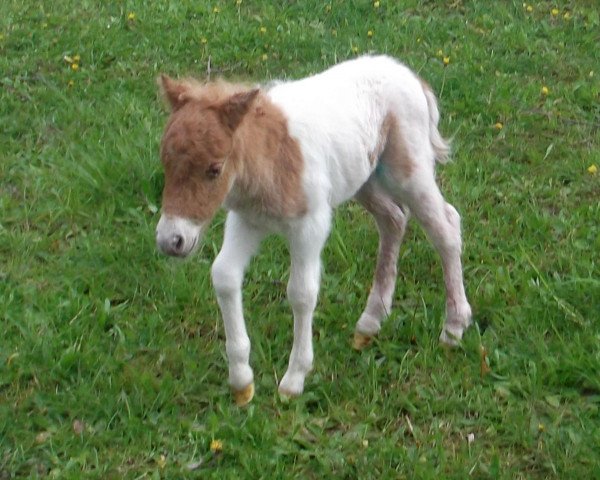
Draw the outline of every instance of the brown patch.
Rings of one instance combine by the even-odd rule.
[[[289,135],[286,118],[279,108],[261,93],[256,100],[252,109],[246,116],[239,129],[236,136],[233,159],[236,164],[236,178],[234,194],[229,203],[230,207],[236,209],[248,208],[271,216],[291,218],[303,215],[307,208],[306,198],[302,185],[303,159],[298,141]]]
[[[386,115],[379,130],[379,133],[376,145],[372,152],[369,153],[369,161],[371,165],[375,165],[379,160],[384,150],[387,143],[390,129],[392,123],[391,119],[393,118],[392,115]]]
[[[172,109],[161,144],[161,158],[165,172],[165,186],[163,192],[163,213],[202,221],[210,219],[225,199],[229,198],[228,206],[241,209],[248,208],[270,215],[281,217],[296,217],[306,212],[306,200],[302,187],[303,160],[298,142],[290,137],[284,114],[257,89],[249,90],[243,86],[219,82],[202,84],[188,80],[176,81],[163,76],[160,81],[164,95]]]
[[[410,177],[414,170],[415,165],[409,155],[405,140],[402,135],[397,119],[393,114],[388,113],[384,119],[381,126],[378,140],[375,148],[369,156],[369,161],[373,164],[379,161],[385,162],[386,165],[391,168],[392,172],[399,174],[404,178]]]

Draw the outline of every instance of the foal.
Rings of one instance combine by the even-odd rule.
[[[439,115],[436,99],[429,86],[405,66],[388,57],[378,56],[346,61],[322,73],[296,81],[277,83],[267,88],[251,87],[220,82],[201,84],[190,80],[178,81],[162,76],[159,83],[172,110],[162,141],[161,157],[165,173],[162,212],[156,231],[158,247],[166,254],[181,257],[189,255],[220,205],[228,209],[223,246],[212,266],[212,279],[224,321],[230,385],[239,406],[248,403],[254,394],[253,372],[249,364],[250,343],[243,318],[241,285],[245,268],[266,234],[277,233],[288,239],[291,256],[291,271],[287,291],[294,318],[294,338],[287,371],[278,386],[281,395],[298,395],[303,391],[304,381],[313,364],[312,319],[319,288],[322,249],[330,231],[333,208],[353,197],[375,217],[380,237],[374,281],[365,309],[355,327],[354,348],[363,348],[379,330],[382,320],[389,314],[396,281],[398,252],[410,211],[422,225],[442,259],[446,292],[446,320],[439,340],[455,345],[471,322],[471,310],[465,294],[462,276],[460,215],[442,196],[434,179],[434,163],[447,161],[449,148],[437,130]]]

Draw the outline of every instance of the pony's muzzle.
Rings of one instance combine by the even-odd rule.
[[[192,253],[197,245],[202,229],[202,225],[184,218],[166,215],[162,214],[156,229],[156,240],[158,249],[162,252],[167,255],[179,257],[185,257]]]

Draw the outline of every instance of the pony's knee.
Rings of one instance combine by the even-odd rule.
[[[224,261],[221,256],[217,256],[211,268],[211,277],[214,288],[218,295],[223,296],[230,295],[241,288],[242,274],[238,272]]]
[[[287,291],[288,299],[293,309],[300,311],[311,311],[315,308],[318,294],[319,287],[318,282],[303,282],[292,280],[288,284]]]

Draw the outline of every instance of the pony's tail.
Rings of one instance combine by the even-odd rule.
[[[450,159],[450,142],[442,137],[438,129],[438,124],[440,116],[436,97],[429,85],[423,81],[422,82],[423,90],[427,101],[429,116],[429,133],[430,141],[434,151],[436,161],[443,164],[448,162]]]

